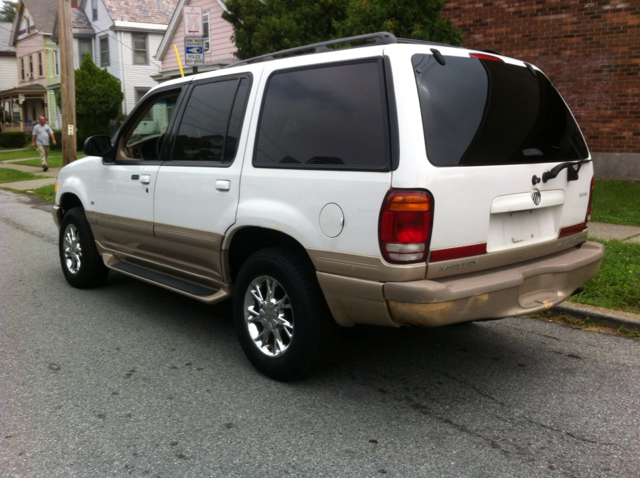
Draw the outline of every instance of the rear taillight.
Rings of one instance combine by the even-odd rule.
[[[585,222],[589,222],[591,219],[591,210],[592,204],[593,192],[595,187],[595,183],[594,178],[592,178],[590,188],[588,204],[587,211],[585,218]]]
[[[432,195],[426,191],[391,190],[386,196],[381,211],[379,225],[379,239],[382,255],[387,262],[405,264],[425,261],[427,257],[433,216],[434,201]]]

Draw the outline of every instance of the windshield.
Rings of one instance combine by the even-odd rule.
[[[584,159],[588,158],[588,150],[577,124],[558,92],[545,75],[538,71],[521,66],[507,64],[500,61],[446,56],[446,65],[439,64],[432,55],[416,54],[412,59],[419,95],[428,158],[435,166],[463,166],[494,165],[551,162]]]

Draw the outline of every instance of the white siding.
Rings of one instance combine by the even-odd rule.
[[[16,59],[16,56],[0,56],[0,91],[10,89],[18,86],[18,71]]]
[[[148,65],[133,64],[133,38],[131,32],[119,32],[119,37],[122,56],[123,86],[125,97],[123,108],[124,114],[129,114],[134,106],[136,101],[135,94],[135,88],[150,88],[157,85],[157,82],[151,78],[151,75],[157,75],[160,71],[161,67],[161,63],[153,58],[153,53],[157,50],[162,38],[162,34],[148,33],[147,51]]]
[[[98,18],[97,22],[92,21],[92,15],[91,0],[88,0],[85,5],[85,13],[91,22],[95,32],[94,53],[95,64],[100,65],[99,38],[106,34],[109,36],[110,60],[110,64],[106,67],[111,75],[121,80],[120,51],[118,40],[118,33],[111,30],[113,23],[107,10],[102,0],[97,0]]]
[[[91,22],[95,32],[95,36],[93,48],[93,57],[96,64],[100,66],[99,38],[105,35],[109,35],[110,64],[106,67],[110,74],[120,80],[125,97],[122,108],[124,114],[129,114],[135,104],[135,88],[150,88],[158,84],[150,77],[159,73],[161,63],[153,58],[162,38],[162,34],[148,33],[148,65],[133,65],[133,45],[131,32],[113,31],[113,22],[102,0],[97,0],[98,12],[98,20],[94,22],[92,18],[91,0],[85,3],[85,13]]]

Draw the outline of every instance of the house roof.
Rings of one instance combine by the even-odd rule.
[[[11,44],[12,23],[6,23],[2,22],[0,25],[0,54],[15,54],[16,50]]]
[[[87,29],[93,32],[93,28],[91,23],[84,10],[77,8],[72,8],[72,25],[73,29]]]
[[[53,30],[53,25],[57,10],[57,4],[56,0],[20,0],[25,5],[34,24],[40,33],[46,33],[50,34]],[[22,10],[20,14],[21,18],[25,10]]]
[[[179,0],[102,0],[109,13],[112,21],[131,22],[142,22],[146,23],[167,25],[169,22]]]

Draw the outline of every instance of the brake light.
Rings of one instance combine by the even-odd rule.
[[[404,264],[425,261],[427,256],[432,224],[434,203],[433,196],[427,191],[416,191],[392,190],[386,195],[381,211],[379,223],[379,239],[381,251],[385,260],[392,263],[400,263]]]
[[[504,62],[501,58],[490,55],[478,53],[470,53],[470,57],[482,60],[489,60],[501,62]]]
[[[589,198],[588,203],[587,212],[585,218],[585,222],[589,222],[591,219],[591,210],[592,204],[593,192],[595,188],[595,183],[594,178],[592,178],[590,188]]]

